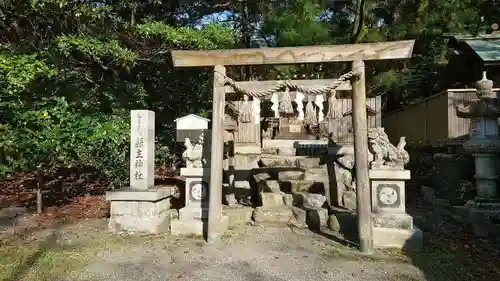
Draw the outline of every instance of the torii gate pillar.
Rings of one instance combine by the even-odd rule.
[[[357,208],[357,217],[359,241],[359,245],[361,253],[369,254],[373,254],[373,231],[371,211],[371,191],[369,177],[369,168],[368,149],[366,101],[365,76],[365,64],[362,60],[357,60],[352,63],[352,69],[359,73],[359,76],[352,81],[352,121],[354,132],[355,168],[355,172]]]
[[[213,92],[212,127],[211,153],[209,199],[208,221],[206,237],[207,242],[211,243],[216,241],[221,233],[227,228],[228,218],[222,216],[222,192],[223,176],[222,172],[223,162],[224,140],[224,131],[223,127],[225,103],[225,92],[224,85],[226,69],[223,65],[215,65],[214,69]]]

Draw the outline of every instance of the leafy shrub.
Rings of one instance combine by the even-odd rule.
[[[94,114],[87,116],[73,112],[64,98],[53,98],[43,103],[38,103],[36,107],[30,110],[16,114],[9,123],[1,128],[0,137],[0,146],[2,150],[3,158],[0,167],[0,175],[6,175],[18,171],[34,170],[39,165],[43,165],[49,169],[56,169],[60,167],[82,167],[91,168],[103,173],[112,185],[122,185],[128,180],[129,125],[129,114],[117,113],[112,115]]]

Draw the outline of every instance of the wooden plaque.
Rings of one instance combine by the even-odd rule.
[[[301,133],[302,131],[302,126],[298,124],[289,124],[289,132],[292,133]]]

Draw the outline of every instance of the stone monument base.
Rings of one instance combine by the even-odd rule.
[[[207,226],[208,222],[207,220],[198,220],[192,219],[194,220],[173,220],[170,225],[171,229],[171,234],[176,235],[203,235],[206,231]],[[219,225],[218,233],[220,234],[225,232],[227,230],[229,223],[229,216],[222,216]]]
[[[198,184],[204,184],[208,187],[210,180],[210,168],[181,168],[180,174],[185,177],[185,192],[186,196],[185,207],[179,210],[179,220],[173,220],[171,223],[171,234],[176,235],[203,235],[206,233],[208,225],[208,189],[195,197],[194,198],[190,188]],[[227,229],[229,221],[229,217],[221,215],[221,220],[218,224],[219,227],[217,233],[222,233]]]
[[[379,248],[410,248],[414,250],[420,250],[422,247],[422,234],[421,230],[414,226],[412,217],[405,213],[397,213],[385,212],[383,213],[376,213],[372,214],[374,247]]]
[[[227,216],[229,219],[229,226],[243,225],[252,221],[252,215],[254,210],[253,208],[239,205],[235,206],[223,206],[223,215]]]
[[[379,227],[373,227],[373,242],[375,248],[403,248],[415,250],[420,250],[423,246],[423,236],[422,231],[415,226],[412,226],[412,229],[385,228]]]
[[[413,226],[413,218],[409,215],[405,213],[398,213],[384,212],[382,213],[372,213],[372,221],[374,227],[387,228],[392,228],[412,230]]]
[[[128,188],[115,191],[110,191],[106,192],[106,200],[110,202],[110,209],[109,230],[114,232],[123,231],[129,231],[150,233],[154,234],[159,233],[168,232],[170,227],[170,219],[169,210],[171,206],[170,200],[173,190],[169,187],[145,190],[135,190]]]
[[[468,208],[468,220],[472,228],[473,233],[477,236],[486,238],[491,237],[498,237],[500,234],[500,224],[498,223],[500,220],[500,202],[479,202],[471,201],[466,204]]]

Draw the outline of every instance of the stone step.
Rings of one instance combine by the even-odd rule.
[[[257,207],[254,211],[252,217],[255,222],[259,224],[284,225],[300,228],[311,228],[318,229],[327,226],[328,210],[322,208],[310,210],[308,210],[293,206],[278,206],[273,208]]]
[[[321,145],[308,145],[304,146],[301,146],[297,148],[263,148],[263,152],[262,155],[269,156],[279,155],[280,156],[303,156],[318,157],[327,153],[328,153],[329,149],[327,146]]]
[[[285,225],[292,224],[298,227],[308,227],[305,223],[305,215],[301,216],[296,214],[301,209],[290,206],[286,206],[284,205],[271,208],[262,207],[258,207],[253,211],[252,218],[256,223],[261,224],[272,224]]]
[[[304,180],[311,180],[324,182],[329,180],[328,177],[328,171],[325,166],[320,168],[314,168],[306,169],[304,175]]]
[[[228,217],[229,219],[229,226],[243,225],[247,223],[251,222],[254,209],[250,207],[244,207],[240,206],[236,207],[223,206],[223,210],[222,211],[223,215]]]
[[[328,172],[326,168],[311,168],[307,169],[289,170],[283,170],[281,171],[277,170],[275,176],[277,172],[277,180],[281,181],[302,180],[319,181],[323,182],[328,181]],[[270,178],[275,180],[276,178]]]
[[[320,159],[316,157],[298,156],[266,156],[261,158],[261,162],[264,167],[287,167],[308,168],[306,169],[313,168],[320,168],[325,165],[320,165]]]
[[[283,192],[287,193],[294,192],[302,192],[319,193],[324,194],[325,190],[325,184],[328,181],[305,180],[302,179],[298,180],[287,180],[283,181],[279,180],[264,180],[259,183],[259,190],[265,192],[276,192],[274,193]]]
[[[263,148],[300,148],[308,146],[315,147],[322,147],[327,146],[327,142],[323,140],[312,140],[302,139],[304,140],[296,139],[274,139],[270,140],[266,139],[267,140],[263,140],[262,144]]]
[[[286,192],[300,192],[319,193],[324,194],[326,186],[325,187],[325,182],[316,181],[312,180],[293,180],[289,181],[280,181],[280,189]]]
[[[273,140],[263,140],[263,144],[262,153],[265,155],[295,156],[295,155],[314,156],[319,156],[328,152],[328,145],[326,141],[322,140],[310,140],[306,139],[302,140],[298,139],[292,139],[288,140],[280,139]]]

